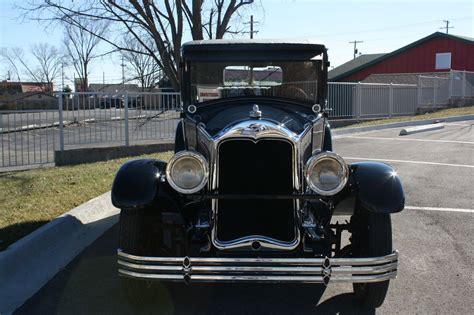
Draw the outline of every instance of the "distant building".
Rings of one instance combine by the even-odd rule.
[[[419,74],[442,76],[451,70],[457,70],[474,71],[474,39],[472,38],[436,32],[419,40],[390,53],[384,54],[362,55],[331,70],[328,74],[329,80],[335,82],[356,82],[361,81],[379,83],[416,83],[416,79]]]
[[[339,80],[344,78],[344,75],[355,69],[362,67],[379,58],[386,54],[381,53],[379,54],[366,54],[360,55],[353,59],[329,71],[328,76],[328,81],[334,81]]]
[[[141,91],[138,85],[136,84],[90,84],[88,88],[89,93],[90,92],[103,92],[113,94],[117,93],[132,92],[139,92]]]
[[[9,95],[0,99],[0,109],[21,110],[44,109],[58,109],[58,99],[51,94],[46,93],[42,92],[27,92],[23,93],[20,93]]]
[[[37,82],[18,82],[4,81],[0,83],[0,95],[4,96],[7,95],[30,92],[39,92],[52,93],[54,88],[53,83]]]
[[[84,85],[84,80],[79,78],[80,79],[75,79],[74,84],[75,93],[76,92],[87,92],[87,81]]]

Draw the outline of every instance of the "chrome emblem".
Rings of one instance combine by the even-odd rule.
[[[255,123],[254,124],[250,124],[250,125],[246,127],[241,129],[241,135],[252,136],[254,136],[258,133],[266,130],[267,128],[267,127],[261,124]]]

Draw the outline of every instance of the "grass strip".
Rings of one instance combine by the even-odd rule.
[[[120,166],[127,160],[146,157],[167,160],[172,156],[172,152],[166,152],[137,157],[116,159],[102,162],[69,166],[38,169],[16,172],[0,173],[0,250],[7,248],[10,244],[19,239],[58,216],[85,202],[110,190],[114,176]]]

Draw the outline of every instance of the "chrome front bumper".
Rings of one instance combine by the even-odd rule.
[[[365,283],[385,281],[396,277],[398,264],[398,251],[385,256],[366,258],[247,258],[183,257],[148,257],[131,255],[118,250],[118,256],[119,274],[137,279],[194,282],[283,282],[306,283]]]

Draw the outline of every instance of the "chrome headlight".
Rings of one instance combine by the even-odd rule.
[[[306,181],[311,190],[321,195],[326,196],[334,195],[342,190],[347,183],[349,171],[347,166],[343,159],[337,154],[330,152],[322,152],[311,157],[306,163],[305,172]]]
[[[170,186],[180,193],[191,194],[201,190],[206,185],[208,178],[208,164],[205,158],[199,153],[191,151],[180,151],[171,158],[166,168],[166,176]]]

